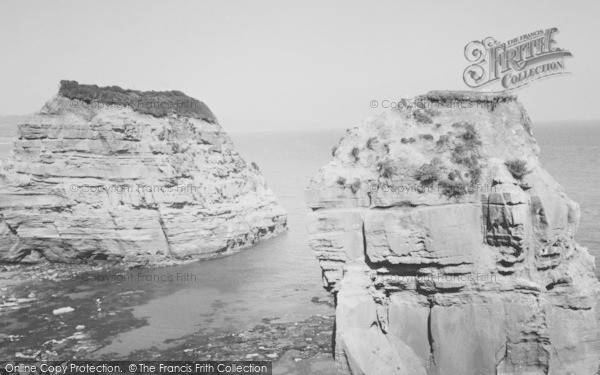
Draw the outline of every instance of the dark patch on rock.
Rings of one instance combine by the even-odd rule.
[[[96,102],[111,105],[129,106],[135,111],[140,113],[147,114],[157,117],[165,117],[171,114],[175,114],[204,120],[210,123],[215,123],[216,119],[212,112],[204,103],[186,95],[182,92],[178,91],[143,91],[124,89],[118,86],[101,87],[94,85],[80,84],[76,81],[62,80],[59,92],[61,96],[74,100],[80,100],[86,103]]]

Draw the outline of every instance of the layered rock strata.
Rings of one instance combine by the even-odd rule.
[[[541,166],[538,158],[540,150],[532,134],[531,122],[521,104],[512,95],[437,91],[409,100],[403,100],[399,106],[348,131],[333,151],[333,159],[312,179],[306,194],[311,213],[310,244],[320,262],[325,288],[336,295],[335,357],[341,374],[479,375],[496,374],[596,374],[600,365],[600,285],[595,277],[593,257],[573,239],[579,220],[579,206],[567,197],[559,184]]]
[[[46,103],[41,110],[19,126],[18,135],[10,158],[2,161],[0,172],[0,262],[85,262],[95,260],[145,262],[202,259],[230,254],[286,229],[286,215],[255,164],[246,163],[235,150],[229,138],[206,105],[179,92],[140,92],[113,87],[101,88],[64,80],[58,95]]]

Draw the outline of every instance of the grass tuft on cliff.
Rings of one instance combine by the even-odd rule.
[[[438,158],[434,158],[431,163],[425,164],[414,173],[413,177],[417,180],[424,186],[429,186],[437,182],[440,178],[440,165],[441,163]]]
[[[451,137],[450,139],[450,134],[442,134],[436,142],[436,145],[439,147],[443,147],[449,144]]]
[[[358,147],[354,147],[351,151],[351,155],[354,159],[354,161],[358,161],[360,158],[359,153],[360,155],[360,149]]]
[[[415,110],[413,114],[414,118],[420,123],[429,124],[433,122],[433,121],[429,115],[427,115],[424,111],[417,109],[419,110]]]
[[[438,110],[433,108],[426,108],[425,110],[424,108],[424,113],[430,117],[435,117],[440,115],[442,113]]]
[[[531,171],[527,169],[526,165],[528,161],[520,159],[513,159],[507,161],[504,163],[511,174],[514,178],[519,180],[523,178],[527,174],[531,173]]]
[[[202,102],[190,97],[179,91],[148,91],[144,92],[135,90],[124,89],[118,86],[102,87],[95,85],[80,84],[75,81],[63,80],[60,84],[59,95],[72,100],[79,100],[89,104],[95,102],[118,106],[129,106],[135,111],[143,114],[147,114],[157,117],[164,117],[173,114],[205,120],[210,123],[216,123],[216,118],[208,107]]]
[[[470,186],[469,182],[457,177],[459,174],[452,172],[447,176],[449,177],[439,181],[438,185],[441,189],[441,193],[445,195],[449,198],[459,198],[468,193]]]
[[[367,140],[366,147],[371,150],[374,150],[374,145],[377,140],[377,137],[372,137]]]
[[[387,160],[386,161],[382,161],[377,163],[377,168],[379,173],[381,177],[388,179],[392,177],[394,175],[395,171],[391,161]]]
[[[334,145],[331,150],[331,153],[332,157],[335,157],[337,153],[337,151],[339,147],[339,145]]]

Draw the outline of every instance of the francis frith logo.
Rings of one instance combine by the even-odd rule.
[[[495,85],[500,87],[500,91],[508,91],[522,87],[534,81],[545,77],[568,74],[565,67],[565,58],[573,56],[569,51],[557,47],[555,37],[559,30],[555,27],[544,30],[538,30],[521,36],[502,43],[491,37],[486,38],[480,41],[473,41],[466,46],[464,52],[466,59],[473,64],[466,68],[463,74],[463,80],[470,87],[475,89]]]

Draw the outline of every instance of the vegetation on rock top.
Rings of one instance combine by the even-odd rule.
[[[482,167],[479,162],[480,156],[479,148],[482,144],[480,137],[475,128],[472,124],[460,122],[451,126],[458,131],[441,135],[435,145],[443,152],[447,147],[451,150],[449,161],[452,163],[443,163],[440,158],[436,157],[429,163],[422,166],[414,172],[413,177],[424,187],[429,187],[437,183],[441,193],[450,198],[458,198],[468,193],[479,183],[482,173]]]
[[[526,166],[527,162],[526,160],[518,159],[514,159],[505,162],[506,167],[514,178],[520,180],[522,177],[531,172],[532,171],[528,170]]]
[[[415,110],[413,113],[414,118],[420,123],[429,124],[433,122],[433,121],[430,116],[423,111],[419,110]]]
[[[205,120],[210,123],[216,123],[216,118],[208,107],[202,102],[190,97],[179,91],[141,91],[124,89],[118,86],[102,87],[95,85],[80,84],[76,81],[62,80],[58,94],[72,100],[78,100],[88,103],[97,102],[109,105],[122,106],[129,106],[135,111],[140,113],[147,114],[157,117],[164,117],[173,114]]]

